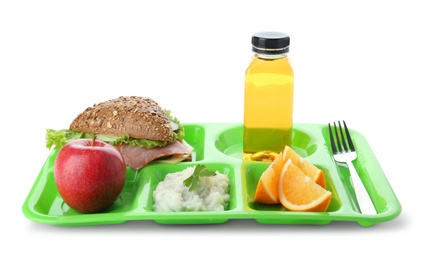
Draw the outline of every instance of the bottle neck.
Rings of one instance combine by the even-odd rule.
[[[289,53],[277,54],[265,54],[255,53],[256,56],[261,59],[269,60],[273,60],[287,57],[287,54]]]

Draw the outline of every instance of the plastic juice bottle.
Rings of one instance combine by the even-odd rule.
[[[255,161],[272,161],[276,155],[284,149],[285,145],[291,146],[292,139],[294,80],[293,70],[288,57],[290,38],[288,34],[279,32],[260,32],[252,35],[252,49],[254,54],[245,74],[244,115],[243,142],[243,159]]]

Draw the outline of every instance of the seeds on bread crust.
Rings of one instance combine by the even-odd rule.
[[[157,102],[147,97],[131,96],[121,97],[102,102],[89,107],[81,113],[74,119],[69,128],[71,130],[96,134],[101,134],[119,136],[126,134],[133,138],[154,140],[161,141],[173,141],[173,130],[169,119],[167,115]]]

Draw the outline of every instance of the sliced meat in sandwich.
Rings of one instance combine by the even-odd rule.
[[[127,165],[133,169],[137,170],[145,166],[150,162],[160,160],[164,162],[177,163],[175,162],[190,160],[193,149],[189,144],[184,141],[184,128],[177,118],[171,116],[171,111],[162,109],[157,102],[148,97],[130,96],[122,97],[99,103],[89,107],[81,113],[73,120],[68,129],[58,130],[48,129],[46,135],[46,147],[49,149],[54,146],[59,149],[72,140],[83,138],[92,138],[96,135],[96,139],[104,141],[117,147],[123,154]]]

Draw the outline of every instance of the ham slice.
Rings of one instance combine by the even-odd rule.
[[[149,149],[142,147],[126,145],[116,145],[123,155],[126,163],[131,169],[138,170],[145,166],[150,162],[160,159],[161,162],[174,163],[178,162],[183,161],[191,157],[193,149],[186,141],[180,142],[177,141],[166,146]]]

